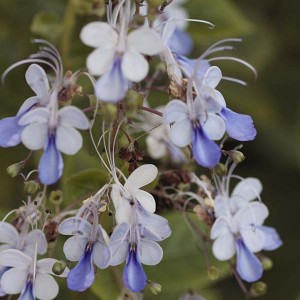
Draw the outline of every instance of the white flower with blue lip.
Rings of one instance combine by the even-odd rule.
[[[67,106],[58,110],[57,93],[55,89],[51,94],[51,98],[47,107],[41,108],[37,108],[29,112],[20,118],[19,125],[26,126],[22,132],[21,138],[24,145],[31,150],[45,149],[39,163],[39,177],[42,183],[47,185],[55,183],[61,176],[63,171],[63,160],[60,152],[71,155],[75,154],[82,146],[82,138],[80,134],[76,129],[80,129],[84,130],[89,128],[89,121],[81,110],[73,106]]]
[[[128,178],[124,186],[119,183],[114,185],[111,195],[116,211],[115,215],[117,224],[110,239],[109,245],[112,252],[112,256],[111,265],[118,265],[126,260],[126,264],[123,273],[123,281],[126,287],[134,292],[140,292],[145,288],[147,281],[147,277],[143,269],[142,264],[151,265],[156,265],[161,261],[163,254],[163,249],[156,243],[165,239],[170,236],[171,230],[166,219],[154,214],[155,208],[155,202],[152,195],[139,188],[153,181],[157,175],[157,168],[152,165],[143,165],[134,171]]]
[[[19,299],[24,300],[34,300],[35,298],[43,300],[49,300],[53,299],[57,296],[59,289],[58,285],[51,275],[55,275],[52,271],[53,266],[57,261],[56,259],[48,258],[37,260],[18,250],[10,249],[9,250],[5,250],[0,253],[0,264],[9,268],[2,276],[1,281],[1,285],[5,293],[13,295],[16,294],[21,294]],[[59,277],[67,277],[68,269],[67,267]]]
[[[99,268],[103,269],[109,266],[111,258],[111,253],[107,244],[108,240],[107,232],[98,224],[98,215],[95,211],[96,214],[93,219],[93,224],[90,223],[85,219],[77,217],[72,217],[65,220],[59,225],[58,231],[64,235],[73,235],[65,242],[63,250],[67,259],[71,261],[78,261],[78,264],[68,273],[67,281],[69,289],[76,291],[84,291],[92,285],[95,277],[94,264]]]
[[[10,224],[5,222],[0,222],[0,251],[11,249],[16,249],[21,251],[30,256],[33,256],[34,252],[37,251],[37,253],[42,255],[46,253],[48,245],[44,233],[40,230],[36,229],[29,232],[27,232],[27,227],[24,227],[21,233],[18,232],[15,227]],[[0,279],[9,268],[2,265],[0,265]],[[0,295],[4,295],[6,294],[2,288],[0,282]],[[37,245],[37,249],[35,249],[35,245]]]
[[[225,132],[225,123],[223,119],[216,114],[221,111],[221,106],[216,100],[218,97],[215,88],[219,82],[219,68],[215,67],[210,67],[207,71],[201,83],[201,87],[197,91],[201,91],[194,100],[192,93],[192,80],[189,81],[189,85],[187,93],[187,102],[176,99],[167,104],[163,118],[165,123],[172,124],[171,129],[171,139],[174,144],[179,147],[184,147],[192,143],[194,157],[198,164],[207,167],[212,167],[219,162],[221,155],[221,148],[212,141],[221,139]]]
[[[271,227],[263,226],[263,224],[268,215],[268,209],[264,204],[254,201],[238,210],[235,214],[228,213],[217,218],[211,230],[211,238],[214,240],[213,245],[213,253],[216,258],[220,260],[228,260],[236,254],[236,268],[238,273],[242,279],[248,282],[253,282],[259,280],[263,273],[263,268],[261,263],[254,253],[264,250],[274,250],[281,246],[282,243],[275,229]]]
[[[146,26],[134,30],[128,33],[128,28],[129,20],[131,16],[130,5],[129,1],[120,9],[123,16],[122,22],[118,27],[115,23],[114,27],[104,22],[92,22],[84,26],[81,32],[80,37],[83,43],[89,46],[96,48],[87,58],[87,68],[92,75],[101,76],[97,81],[95,87],[95,91],[98,98],[103,101],[113,102],[117,102],[123,99],[130,85],[130,82],[139,82],[147,76],[149,69],[149,65],[144,55],[152,56],[159,54],[162,50],[162,42],[160,36],[152,29]]]
[[[50,88],[46,73],[41,67],[36,64],[30,65],[25,74],[26,81],[31,88],[36,94],[36,96],[31,97],[26,100],[21,107],[15,117],[11,117],[5,118],[0,121],[0,147],[10,147],[18,145],[21,141],[21,134],[24,126],[19,125],[19,119],[34,107],[37,106],[44,106],[47,102]]]

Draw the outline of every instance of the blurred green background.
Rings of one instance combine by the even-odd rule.
[[[236,171],[243,176],[254,176],[260,178],[264,186],[262,198],[271,211],[266,224],[276,227],[284,242],[284,246],[268,255],[275,262],[272,271],[265,272],[263,279],[268,285],[268,293],[259,299],[300,299],[300,235],[298,231],[300,227],[300,171],[300,77],[299,66],[300,4],[299,0],[281,1],[262,0],[258,1],[242,0],[190,0],[186,5],[192,17],[208,20],[217,25],[213,31],[199,24],[193,24],[189,27],[196,44],[193,54],[197,56],[211,44],[223,38],[242,37],[244,41],[238,45],[234,53],[237,57],[243,58],[255,66],[258,72],[258,79],[254,80],[252,75],[247,69],[232,62],[220,64],[226,75],[231,75],[247,81],[250,85],[246,88],[227,82],[222,83],[220,89],[225,97],[229,106],[240,112],[249,114],[253,117],[258,133],[257,139],[253,142],[245,144],[243,150],[247,159]],[[73,70],[84,66],[84,56],[90,51],[78,41],[78,33],[82,25],[95,18],[76,15],[72,8],[76,1],[53,0],[49,1],[33,0],[0,0],[0,74],[13,63],[25,58],[38,48],[30,43],[31,38],[47,35],[63,53],[67,70],[71,65]],[[243,295],[233,278],[221,279],[216,282],[209,281],[204,268],[204,264],[191,235],[183,222],[178,224],[178,215],[169,217],[178,234],[163,244],[166,250],[166,260],[156,268],[147,268],[150,278],[163,284],[163,293],[157,297],[147,294],[146,299],[177,299],[178,294],[191,287],[210,299],[235,300],[243,299]],[[5,173],[7,166],[25,158],[27,151],[22,145],[11,149],[0,149],[1,215],[20,204],[23,196],[23,190],[21,179],[11,179]],[[22,102],[32,94],[24,79],[25,67],[20,67],[8,75],[4,86],[0,87],[0,117],[13,116]],[[100,273],[92,292],[80,295],[65,290],[56,299],[79,299],[83,297],[90,299],[114,299],[116,294],[107,294],[106,288],[109,284],[109,273]],[[39,26],[38,19],[31,27],[33,18],[41,11],[46,12],[47,27]],[[79,162],[82,156],[76,155],[71,162]],[[70,15],[75,18],[70,23]],[[90,166],[95,163],[91,159]]]

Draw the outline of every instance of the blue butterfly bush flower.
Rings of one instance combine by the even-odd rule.
[[[249,177],[239,182],[230,196],[225,182],[215,200],[215,213],[217,218],[211,230],[211,239],[213,239],[213,253],[218,260],[228,260],[236,254],[236,269],[241,278],[248,282],[253,282],[258,280],[262,277],[263,271],[262,263],[255,254],[263,250],[269,251],[274,250],[281,246],[282,242],[278,234],[274,228],[263,225],[263,224],[269,213],[267,207],[260,202],[254,200],[258,198],[263,186],[258,179]]]
[[[0,121],[0,147],[10,147],[18,145],[21,141],[21,133],[25,126],[19,125],[19,119],[36,106],[43,106],[47,104],[48,100],[49,92],[50,88],[46,73],[41,67],[36,64],[31,64],[27,70],[25,76],[27,82],[36,95],[27,99],[23,104],[15,117],[11,117],[5,118]]]
[[[96,48],[87,58],[87,67],[91,75],[100,76],[95,85],[95,92],[98,99],[107,102],[118,102],[124,98],[132,82],[139,82],[147,76],[149,69],[149,65],[144,55],[152,56],[159,54],[162,50],[162,42],[160,37],[156,31],[147,26],[141,27],[128,33],[129,19],[131,12],[130,0],[120,9],[124,15],[128,15],[128,19],[123,17],[122,23],[118,24],[99,22],[92,22],[84,26],[81,32],[80,37],[83,43],[91,47]]]
[[[218,101],[218,95],[215,89],[220,80],[220,70],[216,67],[210,67],[205,74],[201,86],[197,90],[198,93],[195,99],[191,91],[192,89],[191,80],[188,89],[186,103],[177,99],[170,101],[166,107],[163,118],[165,123],[169,124],[173,124],[171,128],[171,141],[177,146],[184,147],[192,143],[194,157],[198,164],[205,167],[212,167],[219,162],[221,155],[221,148],[213,141],[221,139],[225,132],[226,126],[224,121],[218,114],[222,108]]]
[[[0,130],[1,146],[5,147],[17,145],[21,141],[28,149],[33,150],[45,149],[40,161],[38,168],[40,181],[46,185],[54,184],[62,176],[63,168],[63,161],[61,152],[71,155],[75,154],[82,146],[82,138],[80,134],[76,129],[80,129],[85,130],[89,128],[89,121],[83,112],[79,109],[73,106],[65,106],[59,110],[59,94],[64,87],[73,84],[76,73],[66,81],[63,74],[63,68],[60,55],[56,48],[46,41],[40,40],[34,41],[43,45],[38,53],[31,55],[29,59],[26,59],[11,66],[5,73],[6,74],[12,69],[22,64],[32,62],[43,63],[51,68],[55,76],[50,88],[48,79],[44,70],[36,64],[31,64],[26,73],[26,81],[36,94],[36,96],[27,99],[20,109],[16,117],[3,119],[0,123]]]
[[[71,261],[78,261],[78,263],[69,273],[67,279],[68,288],[75,291],[84,291],[90,287],[94,281],[95,275],[94,264],[101,269],[108,267],[111,259],[111,255],[110,250],[107,244],[108,240],[107,234],[98,222],[98,215],[96,214],[93,219],[93,223],[89,223],[86,219],[78,217],[72,217],[65,220],[61,223],[58,229],[59,232],[64,235],[73,235],[65,243],[63,248],[66,258]]]
[[[166,219],[160,216],[154,214],[155,208],[155,201],[152,195],[139,188],[148,184],[154,180],[157,175],[157,168],[152,165],[143,165],[134,171],[128,178],[124,186],[116,183],[113,186],[111,195],[116,211],[115,215],[117,224],[110,238],[109,244],[112,254],[111,266],[118,265],[126,260],[126,264],[123,273],[123,282],[128,289],[134,292],[140,292],[145,288],[147,281],[147,277],[143,269],[142,264],[151,265],[157,265],[161,260],[164,252],[157,242],[165,239],[170,236],[171,230]]]
[[[52,271],[52,269],[57,260],[52,258],[46,258],[38,260],[36,258],[36,253],[33,257],[15,249],[9,249],[0,252],[0,265],[10,268],[2,275],[1,282],[1,286],[4,292],[11,295],[20,294],[18,299],[25,300],[35,300],[33,299],[49,300],[53,299],[57,296],[59,289],[58,285],[51,275],[55,275]],[[63,273],[56,276],[62,277],[66,277],[70,269],[66,268]]]

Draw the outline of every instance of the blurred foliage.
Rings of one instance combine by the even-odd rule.
[[[277,227],[284,240],[285,246],[270,255],[274,263],[273,269],[265,274],[263,279],[268,285],[268,293],[259,299],[295,299],[299,293],[299,242],[297,230],[299,226],[299,202],[300,138],[300,94],[298,86],[300,81],[299,65],[299,16],[300,4],[298,0],[292,0],[288,2],[263,0],[254,2],[247,0],[189,0],[186,5],[192,17],[210,21],[216,25],[215,30],[208,29],[204,24],[190,23],[189,30],[195,41],[193,57],[197,57],[211,44],[223,38],[242,37],[244,42],[237,45],[233,54],[248,61],[256,67],[259,75],[258,80],[254,81],[251,72],[233,62],[219,63],[226,75],[243,79],[249,83],[249,89],[230,83],[222,83],[220,88],[230,106],[239,112],[251,114],[258,130],[258,137],[254,142],[246,144],[243,150],[247,158],[238,171],[245,176],[258,176],[264,184],[263,200],[270,208],[269,223]],[[81,26],[89,21],[98,19],[102,15],[101,0],[97,11],[91,10],[90,0],[54,0],[50,1],[28,0],[0,0],[0,42],[1,46],[0,67],[1,73],[10,65],[36,51],[36,46],[29,43],[32,38],[48,38],[60,49],[64,59],[66,70],[81,68],[85,66],[85,58],[90,49],[82,44],[78,37]],[[145,268],[150,279],[163,285],[162,291],[157,297],[147,292],[146,299],[175,299],[190,288],[206,296],[208,300],[226,299],[242,299],[242,293],[233,278],[223,279],[225,270],[221,269],[222,275],[216,283],[209,280],[202,255],[180,215],[166,215],[175,234],[162,245],[165,251],[165,256],[160,266]],[[96,187],[104,183],[106,178],[88,140],[86,132],[86,148],[74,156],[65,158],[65,175],[61,182],[67,203],[92,193]],[[14,179],[7,176],[5,171],[8,166],[25,158],[28,152],[22,145],[11,149],[0,149],[1,199],[1,215],[20,204],[24,197],[21,177]],[[14,115],[23,101],[32,94],[24,79],[25,66],[12,71],[6,78],[5,86],[0,87],[1,101],[0,117]],[[120,269],[116,268],[112,270],[98,271],[96,282],[88,293],[83,295],[63,289],[58,299],[115,299],[117,289],[111,289],[111,278],[120,278]],[[39,152],[25,169],[28,171],[36,166]],[[82,10],[89,12],[88,16],[82,15]]]

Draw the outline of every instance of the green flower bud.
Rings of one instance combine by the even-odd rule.
[[[216,165],[213,169],[215,173],[219,176],[225,176],[227,173],[227,168],[224,164],[220,163]]]
[[[233,161],[234,163],[238,164],[244,161],[245,160],[245,156],[244,155],[241,151],[235,150],[231,150],[227,152],[229,156]]]
[[[61,204],[63,200],[63,194],[61,190],[56,190],[58,191],[52,191],[50,195],[49,199],[52,204],[57,205],[57,206]]]
[[[126,110],[128,116],[133,117],[136,113],[138,109],[138,105],[139,106],[143,104],[143,96],[137,92],[133,90],[129,90],[127,93],[125,100]]]
[[[220,273],[219,269],[214,266],[211,266],[207,271],[208,276],[210,280],[215,280],[219,278],[220,274]]]
[[[158,295],[161,291],[162,290],[162,286],[160,284],[155,282],[149,281],[149,286],[150,290],[154,295]]]
[[[264,257],[261,258],[261,260],[264,270],[267,270],[265,271],[272,269],[273,265],[273,261],[269,258],[264,256]]]
[[[53,265],[52,270],[52,272],[57,275],[60,275],[65,271],[66,267],[66,262],[64,261],[58,261]]]
[[[103,103],[102,110],[103,117],[108,121],[114,121],[116,119],[118,111],[118,109],[117,105],[110,103]]]
[[[20,173],[24,166],[24,162],[20,162],[9,166],[6,171],[7,173],[7,175],[11,176],[13,178],[20,174]]]
[[[24,192],[28,195],[32,195],[36,193],[38,191],[39,187],[39,183],[37,181],[33,180],[29,181],[28,181],[23,184],[25,184],[24,188]]]
[[[250,289],[250,294],[255,297],[261,296],[266,294],[267,290],[267,284],[261,281],[259,281],[257,282],[252,284],[251,288]]]

